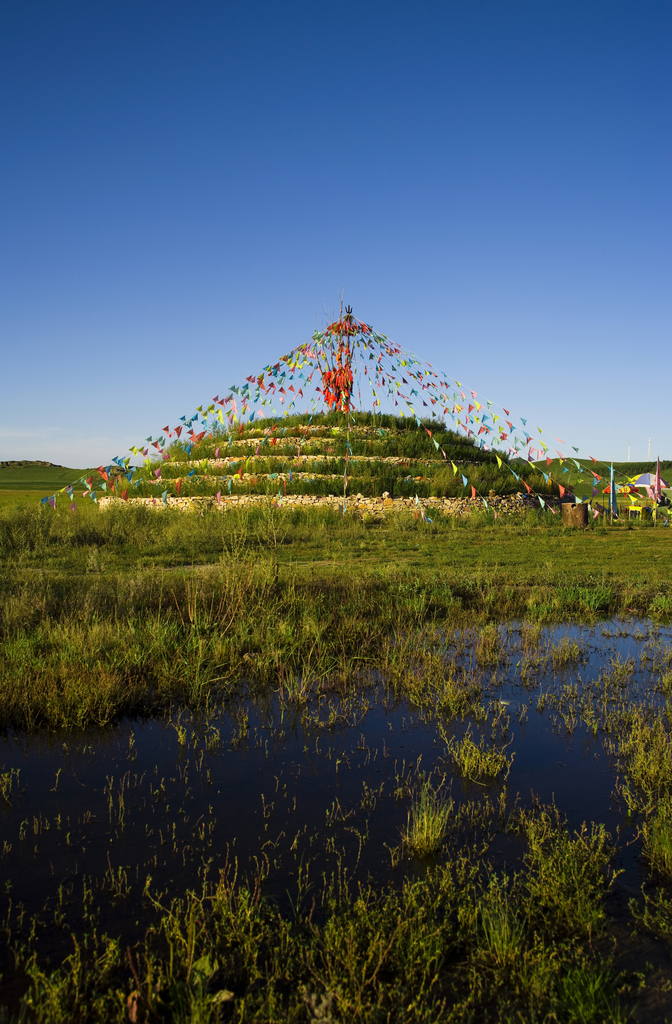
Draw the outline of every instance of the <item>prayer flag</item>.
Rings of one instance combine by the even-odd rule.
[[[610,470],[610,509],[614,517],[618,518],[618,510],[613,463],[612,462]]]

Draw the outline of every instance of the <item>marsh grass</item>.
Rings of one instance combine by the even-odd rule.
[[[623,1022],[628,1016],[617,992],[621,986],[608,951],[620,948],[605,902],[616,877],[615,844],[602,825],[589,823],[572,832],[556,807],[507,805],[506,788],[478,790],[460,786],[457,800],[414,764],[394,777],[398,788],[388,793],[386,780],[375,775],[349,805],[342,790],[326,810],[326,832],[307,836],[305,848],[282,853],[274,837],[243,870],[209,874],[204,858],[196,890],[173,884],[161,894],[112,855],[102,878],[86,883],[86,899],[63,910],[55,900],[29,922],[13,910],[5,923],[24,993],[11,1010],[47,1024],[127,1019],[131,1008],[138,1021],[275,1021],[317,1019],[363,1022],[398,1019],[431,1024],[438,1020]],[[393,707],[408,687],[417,721],[443,724],[445,739],[451,717],[468,716],[467,732],[447,742],[478,782],[504,777],[513,752],[502,744],[515,724],[506,711],[484,706],[474,667],[478,630],[471,625],[448,635],[435,623],[424,624],[416,634],[408,610],[396,644],[389,646],[390,680],[378,679],[376,698]],[[652,705],[637,709],[621,682],[632,677],[633,665],[614,656],[596,678],[549,678],[547,697],[553,722],[572,721],[573,731],[591,706],[639,801],[632,814],[642,814],[643,851],[656,876],[664,878],[667,787],[657,778],[666,762],[666,721],[657,729]],[[373,695],[362,679],[286,675],[275,664],[272,700],[278,719],[274,737],[292,735],[299,723],[305,734],[329,747],[343,726],[360,730]],[[198,772],[204,750],[249,744],[251,704],[249,696],[233,687],[228,704],[231,726],[173,708],[179,770]],[[393,853],[388,885],[358,874],[352,849],[374,841],[367,822],[379,815],[388,798],[398,810],[393,829],[406,817],[400,843]],[[550,666],[557,646],[559,666],[575,664],[574,650],[540,630],[500,631],[501,653],[515,659],[522,648]],[[665,938],[672,930],[669,896],[648,887],[631,912],[638,927]],[[142,798],[117,774],[106,786],[110,828],[122,835]],[[300,616],[273,621],[275,643],[295,644],[303,631],[316,643],[320,613],[305,608]],[[650,694],[658,694],[657,678],[669,670],[669,649],[652,637],[635,669],[649,678]],[[174,616],[178,638],[192,637],[196,652],[218,623]],[[111,922],[118,921],[117,915],[142,914],[147,931],[135,932],[129,952]],[[483,775],[483,755],[504,753],[499,775]],[[298,879],[287,900],[278,895],[275,872]],[[284,800],[281,780],[264,805],[264,827],[271,822],[273,800]],[[47,959],[53,943],[70,944],[61,957]],[[268,684],[258,688],[259,705],[268,708]],[[370,756],[363,733],[357,747],[364,760]],[[164,813],[181,814],[172,794]],[[441,707],[432,702],[445,688],[450,697]],[[269,575],[269,600],[279,597]],[[658,769],[647,776],[648,760]]]
[[[405,664],[390,658],[390,676],[396,694],[414,706],[441,714],[444,720],[458,716],[463,717],[468,714],[476,720],[482,720],[487,713],[481,702],[483,687],[482,680],[469,671],[463,666],[459,667],[437,654],[429,636],[424,631],[416,640],[413,654]]]
[[[41,931],[38,919],[19,927],[20,914],[12,910],[5,923],[25,991],[18,1004],[19,1018],[50,1024],[95,1021],[99,1024],[125,1019],[181,1022],[323,1020],[363,1022],[398,1020],[430,1024],[438,1020],[476,1020],[491,1024],[506,1020],[621,1022],[626,1016],[615,993],[615,969],[590,941],[601,927],[604,898],[610,886],[606,838],[593,832],[569,834],[552,808],[517,813],[516,826],[530,851],[522,870],[494,873],[480,846],[464,843],[443,862],[437,861],[419,877],[409,877],[381,890],[364,883],[353,884],[341,867],[318,888],[310,884],[307,866],[302,864],[289,915],[263,894],[265,867],[245,877],[234,862],[198,890],[171,897],[155,891],[147,878],[142,895],[153,915],[145,936],[127,947],[99,928],[91,893],[85,893],[86,914],[70,937],[71,953],[51,967],[38,954]],[[125,900],[125,873],[112,868],[107,891],[114,900]],[[463,816],[465,825],[497,811],[475,806]],[[587,883],[595,890],[589,913],[579,898]],[[424,784],[425,808],[439,794]]]
[[[652,598],[648,610],[649,614],[654,618],[659,618],[668,622],[672,616],[672,595],[666,594],[659,594]]]
[[[405,847],[418,857],[430,856],[437,853],[442,845],[453,813],[453,803],[452,799],[433,787],[429,781],[423,781],[420,792],[413,802],[409,810],[407,823],[402,833],[402,840]]]
[[[494,876],[481,903],[481,936],[480,947],[484,961],[496,969],[506,971],[523,960],[527,938],[525,924],[512,906],[507,879]]]
[[[433,703],[451,715],[479,715],[480,679],[454,663],[442,639],[461,627],[474,630],[476,667],[495,667],[508,656],[497,618],[525,615],[531,595],[543,590],[546,610],[532,609],[536,621],[521,624],[521,679],[531,678],[551,664],[557,670],[582,658],[569,640],[549,651],[538,644],[543,621],[582,613],[577,592],[600,591],[592,605],[600,605],[603,574],[592,573],[575,587],[565,585],[568,571],[563,563],[563,585],[549,586],[554,574],[545,555],[556,533],[526,524],[492,527],[477,517],[467,523],[433,524],[392,520],[370,528],[337,512],[306,510],[283,511],[269,507],[203,515],[122,507],[99,515],[93,508],[76,515],[40,507],[26,515],[0,512],[0,728],[80,728],[90,724],[103,725],[125,714],[159,714],[174,701],[200,706],[227,699],[239,687],[290,693],[284,680],[361,684],[377,672],[389,678],[398,694],[425,708]],[[633,585],[630,567],[628,577],[609,583],[611,609],[633,602],[646,606],[652,595]],[[584,557],[593,538],[571,536],[562,549]],[[641,552],[649,575],[653,551],[646,545]],[[628,567],[635,556],[628,544]]]
[[[644,712],[637,710],[628,716],[627,726],[620,737],[616,750],[626,769],[626,781],[623,787],[623,793],[631,813],[638,812],[650,813],[658,804],[672,794],[672,741],[668,726],[662,717],[651,718]]]
[[[639,900],[634,898],[630,900],[629,909],[634,922],[642,931],[646,931],[669,940],[672,936],[672,903],[668,888],[660,888],[651,892],[643,891],[643,898]]]
[[[79,516],[0,513],[0,643],[0,724],[4,729],[53,731],[106,725],[125,715],[161,714],[177,730],[179,767],[227,743],[245,750],[253,706],[279,712],[278,738],[301,726],[306,736],[322,738],[362,722],[373,699],[405,703],[422,723],[437,722],[446,744],[445,757],[457,774],[485,786],[508,778],[515,753],[507,742],[517,723],[492,702],[494,669],[519,657],[522,682],[551,671],[541,698],[553,724],[573,731],[585,722],[626,778],[620,791],[642,832],[642,849],[655,876],[670,877],[672,757],[664,697],[640,707],[631,695],[633,675],[644,670],[659,694],[670,690],[671,650],[651,644],[642,666],[616,659],[596,678],[564,680],[561,673],[583,663],[586,649],[574,640],[550,641],[542,623],[564,618],[585,620],[630,606],[644,610],[670,586],[653,560],[664,531],[635,533],[628,539],[627,562],[616,533],[565,536],[536,517],[507,527],[481,516],[463,523],[437,521],[430,531],[410,517],[368,525],[337,514],[296,511],[279,517],[274,510],[197,516],[123,509]],[[414,771],[395,790],[396,831],[410,801],[401,847],[390,886],[349,880],[344,841],[369,842],[354,813],[377,815],[385,797],[383,783],[358,794],[357,810],[334,801],[324,853],[338,865],[292,895],[293,911],[263,894],[274,872],[266,846],[253,869],[211,877],[204,858],[198,891],[178,883],[162,894],[114,860],[94,886],[84,878],[81,904],[28,917],[16,907],[3,919],[19,984],[13,995],[17,1019],[59,1024],[74,1021],[277,1021],[314,1019],[360,1021],[615,1021],[625,1020],[606,948],[606,898],[614,879],[614,843],[599,823],[570,832],[555,807],[506,812],[504,790],[461,788],[480,797],[458,804]],[[647,893],[634,918],[655,934],[672,934],[672,913],[665,893]],[[107,788],[111,830],[127,832],[133,802],[119,776]],[[518,842],[514,868],[489,859],[494,836]],[[125,948],[116,921],[147,914],[152,920]],[[0,799],[17,802],[18,776],[2,769]],[[237,723],[227,740],[214,716],[224,705]],[[505,632],[499,618],[527,615],[528,619]],[[200,725],[189,727],[185,707],[198,714]]]
[[[643,842],[643,851],[653,870],[659,875],[668,880],[672,880],[672,799],[671,795],[666,795],[659,803],[654,813],[645,819],[642,826]]]
[[[500,641],[499,628],[497,624],[493,623],[487,623],[479,632],[475,649],[475,653],[477,664],[483,667],[487,666],[490,667],[495,666],[503,660],[503,654]]]
[[[558,988],[558,1007],[560,1019],[585,1024],[624,1024],[632,1015],[620,1005],[613,976],[606,970],[584,964],[579,964],[570,968],[560,981]]]
[[[579,664],[586,656],[585,651],[577,641],[564,636],[560,641],[554,644],[550,653],[550,658],[552,666],[556,669]]]
[[[499,779],[503,780],[508,777],[514,758],[514,754],[507,755],[504,749],[489,746],[483,735],[476,743],[472,737],[471,726],[469,726],[466,733],[462,739],[458,739],[454,736],[447,740],[446,757],[457,771],[466,778],[473,782],[481,783],[485,780],[492,781]]]
[[[3,657],[0,666],[0,727],[32,729],[42,726],[65,728],[107,723],[122,715],[159,713],[175,700],[198,706],[226,698],[241,685],[288,690],[285,680],[304,680],[365,682],[368,674],[385,673],[399,692],[424,707],[433,701],[452,715],[478,712],[480,682],[449,658],[442,636],[459,625],[475,626],[476,663],[480,668],[496,664],[505,656],[497,626],[488,621],[496,610],[519,608],[516,587],[497,588],[482,578],[447,577],[434,566],[419,576],[400,570],[395,560],[399,534],[383,535],[387,559],[359,573],[337,561],[283,563],[280,548],[290,545],[282,523],[259,517],[233,516],[219,536],[217,560],[205,565],[180,563],[189,536],[197,544],[226,518],[164,521],[161,543],[180,536],[183,548],[174,555],[174,567],[133,566],[129,571],[114,567],[113,544],[94,545],[101,571],[90,572],[91,545],[67,547],[75,567],[38,569],[31,563],[7,562],[0,579],[0,633]],[[309,533],[328,552],[346,550],[351,527],[339,536],[342,520],[322,517]],[[544,659],[528,643],[526,660],[540,669]],[[121,515],[118,523],[136,528],[135,516]],[[122,550],[129,551],[129,534],[122,534]],[[299,534],[305,536],[305,522],[299,519]],[[146,548],[154,551],[151,530]],[[561,660],[575,657],[568,648]]]
[[[12,803],[12,791],[17,786],[19,781],[20,769],[11,768],[7,770],[0,771],[0,798],[4,803],[8,805]]]
[[[529,849],[525,859],[529,870],[527,886],[534,908],[535,920],[554,919],[556,928],[570,935],[583,935],[589,938],[602,927],[604,920],[603,896],[615,877],[609,865],[614,851],[613,842],[603,825],[585,825],[572,836],[562,828],[560,817],[555,809],[545,809],[537,816],[527,820],[526,831]]]

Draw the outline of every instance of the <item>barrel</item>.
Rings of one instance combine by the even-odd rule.
[[[572,500],[561,502],[562,518],[562,524],[566,527],[570,527],[574,525],[572,515],[575,506]]]
[[[588,507],[587,503],[583,502],[572,506],[571,507],[571,525],[578,528],[585,528],[588,524]]]
[[[576,504],[572,501],[563,501],[561,505],[563,526],[574,528],[585,528],[588,523],[588,507],[586,503],[580,503]]]

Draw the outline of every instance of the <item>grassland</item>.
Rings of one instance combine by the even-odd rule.
[[[4,656],[0,673],[0,725],[17,728],[64,727],[110,722],[120,715],[159,712],[175,699],[196,706],[213,700],[245,678],[273,689],[281,676],[335,678],[398,667],[406,656],[398,637],[413,635],[413,651],[421,651],[423,632],[491,620],[530,618],[543,622],[610,614],[638,614],[664,618],[672,613],[668,529],[639,526],[596,526],[584,531],[565,531],[550,513],[495,520],[485,512],[465,520],[437,517],[430,526],[408,514],[377,525],[323,510],[283,510],[269,504],[259,509],[198,514],[121,505],[102,513],[88,506],[75,513],[42,507],[0,514],[1,591],[0,604]]]
[[[32,503],[0,507],[0,724],[9,752],[19,742],[22,756],[0,769],[0,805],[10,826],[1,853],[5,874],[0,1021],[71,1022],[378,1022],[555,1024],[662,1023],[672,1014],[672,977],[663,952],[672,935],[672,749],[667,701],[672,690],[670,646],[652,640],[635,687],[636,665],[616,659],[597,677],[577,678],[583,654],[575,641],[544,645],[544,626],[562,621],[586,623],[616,616],[666,623],[672,618],[671,530],[646,524],[592,522],[586,530],[566,530],[550,512],[495,518],[486,510],[461,519],[438,515],[430,525],[410,514],[375,522],[322,509],[243,508],[224,514],[117,505],[102,512],[86,501],[52,510],[35,501],[44,482],[36,477]],[[516,762],[513,709],[492,694],[506,667],[525,694],[515,714],[522,745],[529,711],[548,716],[554,733],[580,738],[616,772],[612,803],[622,811],[624,833],[609,833],[600,817],[574,828],[554,804],[520,801],[507,787]],[[326,828],[309,827],[299,814],[285,839],[272,807],[291,800],[279,763],[271,803],[263,802],[263,828],[245,863],[222,847],[214,817],[216,760],[229,787],[230,755],[295,743],[290,756],[323,781],[331,771],[331,805],[318,808]],[[123,757],[102,785],[83,774],[71,783],[78,803],[71,822],[58,768],[30,813],[23,777],[33,743],[74,755],[95,775],[94,751],[127,722],[163,721],[178,747],[168,780],[150,763],[131,780],[139,754],[132,730]],[[371,762],[365,709],[376,705],[434,731],[436,763],[387,770],[388,797]],[[617,888],[623,848],[638,844],[645,878],[642,891]],[[340,753],[365,782],[349,805],[331,751],[346,734],[352,746]],[[28,909],[12,895],[31,857],[40,907]],[[394,453],[418,441],[410,432],[395,440],[380,433],[370,441]],[[361,871],[366,848],[376,848],[367,864],[390,864],[384,885]],[[378,849],[370,834],[383,812],[397,823]],[[194,788],[203,792],[203,815],[190,821]],[[501,468],[484,458],[479,464],[495,479]],[[506,643],[499,624],[517,625]],[[253,716],[266,723],[256,740]]]
[[[366,679],[353,652],[341,678],[291,674],[278,662],[275,678],[260,686],[221,690],[192,715],[179,704],[165,710],[174,752],[164,779],[130,731],[111,769],[96,766],[109,731],[52,733],[50,743],[69,752],[45,784],[35,772],[24,786],[27,758],[0,773],[4,817],[17,819],[4,844],[3,928],[7,949],[0,995],[17,1019],[59,1024],[118,1021],[206,1022],[241,1021],[469,1022],[663,1024],[671,1010],[665,945],[672,933],[672,902],[668,885],[672,751],[664,697],[671,692],[672,650],[653,634],[641,654],[642,670],[616,656],[598,673],[577,673],[587,657],[580,641],[550,642],[537,621],[506,631],[485,620],[446,636],[446,615],[423,627],[422,605],[414,603],[390,621],[405,627],[373,678]],[[548,716],[554,732],[591,747],[582,785],[609,766],[616,780],[611,802],[621,809],[623,832],[608,830],[600,820],[570,825],[558,805],[520,801],[509,775],[523,747],[528,713]],[[232,766],[255,757],[263,764],[271,751],[270,794],[256,793],[263,809],[254,856],[245,856],[235,825],[219,812],[219,789],[239,785]],[[371,702],[382,703],[406,740],[413,712],[417,729],[436,731],[435,763],[384,761],[388,727],[377,751],[365,718]],[[508,709],[492,697],[492,677],[516,663],[523,699]],[[636,844],[642,849],[645,883],[620,887],[623,850]],[[14,896],[27,861],[42,867],[35,910]],[[353,621],[332,616],[328,625],[356,643]],[[367,865],[386,864],[371,880],[359,863],[369,850]],[[380,815],[398,823],[381,842]],[[318,780],[327,788],[322,800],[304,785]],[[68,809],[67,781],[77,794],[73,812]],[[203,639],[214,623],[193,621]],[[633,676],[645,682],[646,696],[630,686]],[[310,769],[302,789],[296,766]],[[293,624],[279,620],[278,641]],[[199,655],[192,645],[180,666]],[[377,752],[385,774],[374,775]],[[101,639],[92,623],[91,645]],[[194,793],[204,792],[194,812]]]
[[[49,463],[29,462],[0,462],[0,508],[10,508],[18,504],[28,506],[37,499],[52,494],[88,471],[53,465]]]

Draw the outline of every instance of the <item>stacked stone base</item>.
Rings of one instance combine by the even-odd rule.
[[[160,509],[175,508],[186,511],[196,511],[207,509],[222,511],[249,506],[261,505],[272,501],[279,508],[312,508],[319,507],[343,510],[343,496],[331,495],[287,495],[270,498],[266,495],[225,495],[218,501],[216,496],[167,497],[165,505],[161,498],[143,497],[130,498],[126,503],[114,496],[107,496],[100,499],[98,508],[105,509],[117,504],[144,505]],[[445,498],[435,497],[423,498],[417,506],[414,498],[392,498],[388,496],[366,498],[358,495],[346,497],[346,510],[364,517],[371,516],[377,518],[396,513],[416,513],[421,507],[428,513],[439,512],[445,515],[462,516],[484,511],[485,507],[482,498],[455,497]],[[538,497],[521,493],[504,496],[491,496],[486,499],[488,508],[501,514],[514,514],[541,508]],[[544,498],[546,506],[558,507],[558,499],[550,495]]]

